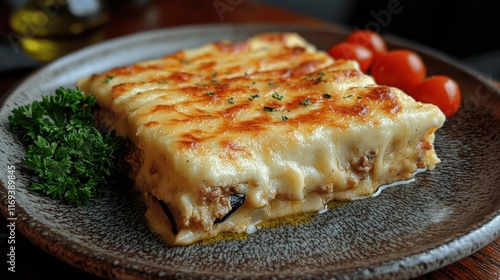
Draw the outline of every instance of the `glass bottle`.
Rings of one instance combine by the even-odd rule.
[[[10,17],[9,23],[15,34],[11,35],[9,39],[11,43],[22,49],[33,58],[40,61],[50,61],[81,48],[98,42],[104,39],[103,34],[102,27],[108,19],[108,17],[101,2],[96,0],[29,0],[25,5],[12,13]]]

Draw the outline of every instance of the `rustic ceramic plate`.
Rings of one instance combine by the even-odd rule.
[[[8,117],[13,108],[37,100],[61,86],[73,87],[77,79],[113,67],[162,56],[182,48],[196,47],[208,42],[223,39],[239,40],[264,31],[296,31],[323,50],[343,39],[346,33],[335,27],[316,28],[284,25],[219,25],[182,27],[148,32],[103,43],[72,54],[48,65],[11,90],[3,99],[0,115],[0,166],[16,165],[15,193],[17,229],[35,244],[63,261],[98,276],[127,279],[132,276],[147,278],[175,277],[182,278],[309,278],[411,278],[439,268],[469,255],[500,236],[500,94],[484,79],[440,54],[393,38],[387,38],[391,48],[400,47],[416,49],[421,53],[431,74],[441,73],[451,76],[459,82],[463,93],[462,109],[447,121],[442,129],[437,132],[436,149],[442,161],[435,170],[419,174],[412,183],[384,190],[378,197],[356,201],[310,217],[308,221],[296,226],[286,225],[276,228],[264,228],[241,240],[230,240],[170,249],[149,231],[143,217],[144,209],[129,183],[112,186],[109,193],[86,207],[74,208],[26,190],[31,178],[20,167],[23,160],[23,148],[8,127]],[[9,218],[7,192],[10,185],[5,174],[1,176],[1,207],[3,215]]]

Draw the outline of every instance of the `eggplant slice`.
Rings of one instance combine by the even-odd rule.
[[[226,215],[221,218],[219,218],[215,219],[214,224],[215,225],[223,222],[232,214],[244,203],[245,199],[245,194],[241,193],[236,193],[232,195],[231,194],[230,199],[231,209]]]
[[[215,225],[223,222],[231,215],[244,203],[245,199],[245,194],[241,193],[238,193],[231,195],[230,198],[231,209],[226,215],[221,218],[219,218],[215,219],[214,224]],[[178,227],[174,218],[167,204],[161,200],[157,199],[162,209],[170,221],[172,228],[172,232],[175,236],[179,232]]]

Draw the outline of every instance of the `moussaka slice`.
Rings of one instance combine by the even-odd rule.
[[[151,229],[171,245],[184,245],[215,236],[222,232],[243,232],[252,230],[258,222],[298,213],[322,210],[330,200],[347,200],[373,194],[380,185],[411,178],[418,168],[433,169],[439,161],[433,148],[434,132],[443,125],[445,117],[436,106],[417,102],[398,89],[375,84],[371,77],[363,74],[354,61],[334,61],[325,53],[316,49],[295,33],[261,34],[241,42],[220,41],[195,49],[183,50],[163,58],[118,68],[83,79],[77,84],[81,89],[97,98],[100,110],[97,116],[101,125],[129,139],[132,147],[128,157],[136,187],[142,194],[148,208],[146,216]]]

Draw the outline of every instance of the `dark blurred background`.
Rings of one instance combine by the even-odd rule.
[[[392,33],[433,47],[461,59],[486,53],[500,51],[500,0],[482,0],[478,1],[466,0],[445,1],[417,0],[359,0],[355,1],[349,0],[260,0],[264,2],[282,6],[326,20],[361,29],[368,28],[383,33]]]
[[[269,0],[261,0],[261,2],[277,5],[352,28],[359,29],[367,28],[385,34],[393,34],[431,47],[447,54],[482,72],[486,76],[500,81],[500,0],[482,0],[478,1],[466,0],[442,0],[438,1],[424,0]]]
[[[425,0],[232,0],[232,3],[241,2],[258,2],[284,8],[299,13],[355,29],[361,29],[368,28],[384,34],[393,34],[429,46],[447,54],[478,70],[485,76],[493,79],[500,80],[500,18],[500,0],[458,0],[454,1],[446,0],[437,1]],[[0,71],[8,67],[23,66],[29,66],[35,63],[28,58],[19,55],[13,58],[9,52],[8,42],[4,38],[0,43]],[[0,17],[2,22],[1,29],[2,33],[6,33],[8,15],[7,10],[21,6],[26,0],[0,0]],[[102,0],[112,3],[113,7],[118,7],[130,2],[139,2],[147,4],[153,0]],[[206,3],[204,7],[208,7],[206,13],[214,13],[212,5],[215,0],[200,1],[196,0],[181,0],[189,2]],[[163,0],[175,2],[179,0]],[[225,3],[229,0],[219,0]]]

